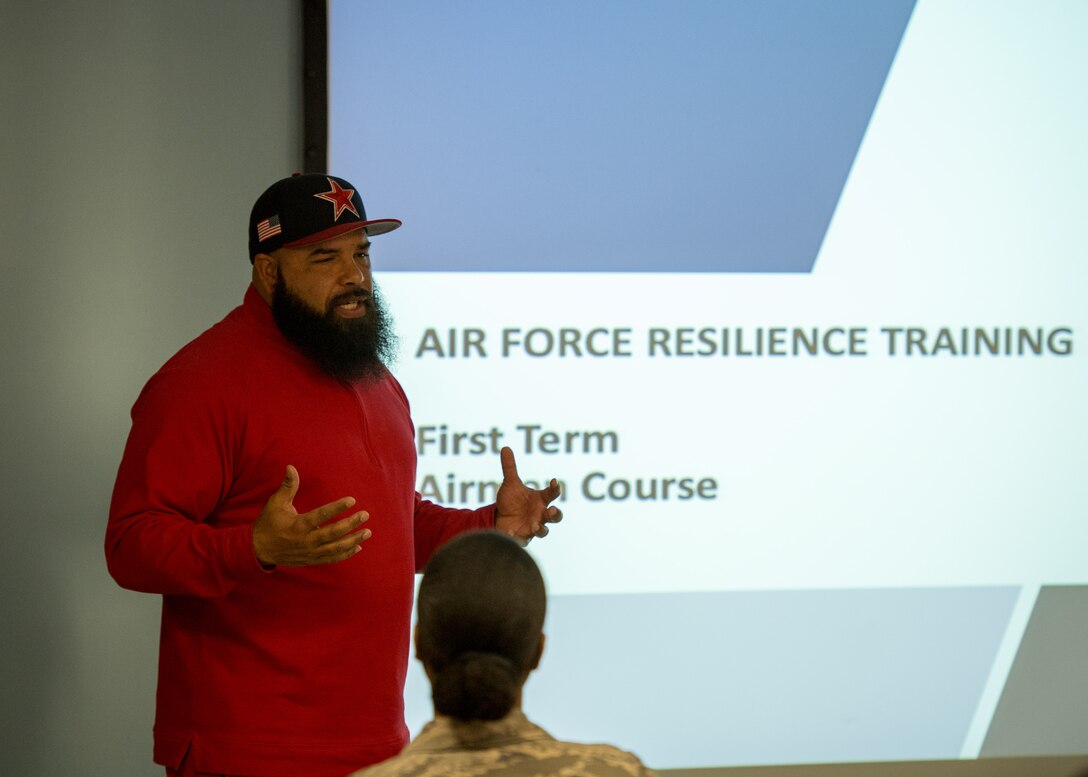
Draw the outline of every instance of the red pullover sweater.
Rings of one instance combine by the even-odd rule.
[[[407,742],[402,696],[407,664],[414,575],[439,545],[461,531],[494,526],[494,506],[473,511],[444,508],[421,499],[415,488],[416,463],[414,431],[405,394],[391,374],[375,384],[350,384],[330,378],[280,336],[267,305],[250,286],[242,305],[176,354],[149,380],[132,409],[133,423],[115,485],[106,537],[106,559],[113,578],[126,588],[163,595],[154,757],[157,763],[176,768],[188,750],[199,771],[283,777],[337,777],[397,753]],[[297,467],[301,483],[294,504],[300,514],[349,494],[369,513],[372,535],[358,555],[334,565],[263,570],[252,551],[252,525],[283,478],[287,463]]]

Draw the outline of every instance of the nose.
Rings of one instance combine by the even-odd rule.
[[[340,276],[339,280],[342,285],[349,286],[367,286],[369,279],[369,267],[362,264],[351,257],[349,257],[340,262]]]

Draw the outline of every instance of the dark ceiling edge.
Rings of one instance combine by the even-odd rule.
[[[327,0],[302,0],[302,22],[303,44],[302,60],[303,138],[303,172],[327,172],[328,154],[328,67]]]

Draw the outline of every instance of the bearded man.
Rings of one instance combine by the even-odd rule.
[[[402,712],[414,575],[442,543],[465,530],[494,527],[525,543],[559,519],[557,483],[538,491],[522,484],[509,448],[500,453],[503,479],[495,504],[468,511],[425,502],[415,490],[416,458],[414,431],[405,392],[386,368],[396,343],[371,276],[370,238],[401,226],[396,219],[368,220],[356,187],[332,175],[299,175],[276,182],[259,197],[250,215],[249,238],[252,279],[241,306],[178,352],[148,381],[132,409],[133,422],[115,486],[105,540],[108,570],[122,587],[163,595],[154,758],[171,775],[220,775],[336,777],[398,753],[409,739]]]

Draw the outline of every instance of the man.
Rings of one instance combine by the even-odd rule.
[[[416,454],[408,401],[386,366],[395,342],[371,275],[369,238],[401,226],[397,219],[368,220],[356,187],[332,175],[300,175],[274,183],[254,204],[249,225],[252,282],[240,307],[177,353],[150,379],[132,409],[133,424],[116,480],[106,537],[106,556],[111,575],[126,588],[163,595],[154,757],[172,775],[219,774],[267,777],[334,777],[397,753],[407,741],[402,694],[406,669],[413,576],[442,542],[466,530],[492,526],[525,542],[547,533],[547,523],[559,520],[557,483],[538,491],[522,484],[509,448],[500,453],[503,479],[495,504],[475,510],[450,509],[426,502],[415,491]]]
[[[526,719],[521,710],[522,688],[530,672],[538,666],[544,646],[543,626],[546,602],[544,582],[532,557],[512,540],[491,530],[460,535],[437,551],[427,565],[419,591],[415,636],[416,652],[432,685],[435,718],[401,754],[376,766],[356,772],[352,777],[426,777],[430,775],[455,775],[459,777],[541,777],[571,775],[582,777],[645,777],[651,774],[634,755],[607,745],[589,745],[558,741]]]

